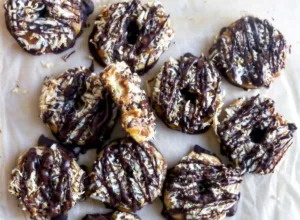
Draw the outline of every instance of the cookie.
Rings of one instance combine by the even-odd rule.
[[[152,103],[156,113],[168,127],[190,134],[202,133],[208,129],[212,123],[213,119],[219,114],[222,104],[222,97],[220,88],[221,80],[218,72],[214,65],[202,55],[200,57],[196,57],[188,53],[178,59],[178,60],[171,58],[161,69],[156,78],[152,96]]]
[[[196,145],[191,153],[183,158],[180,163],[168,171],[164,187],[163,196],[164,208],[162,213],[165,218],[170,220],[203,219],[220,220],[227,216],[232,216],[236,207],[238,201],[240,197],[239,186],[242,180],[241,174],[239,169],[232,168],[221,163],[221,162],[215,155],[204,149]]]
[[[117,211],[106,214],[89,214],[85,216],[82,220],[140,220],[140,219],[137,215],[124,212]]]
[[[99,75],[105,87],[111,95],[114,102],[118,105],[121,110],[122,122],[123,127],[129,135],[139,143],[153,139],[155,132],[155,117],[149,102],[145,91],[140,88],[140,84],[141,80],[136,73],[132,73],[128,65],[124,62],[117,62],[119,63],[112,64],[105,68],[103,73]]]
[[[250,16],[246,16],[238,20],[232,24],[222,29],[209,52],[210,53],[209,57],[216,65],[224,76],[233,84],[246,89],[252,89],[262,87],[269,87],[272,82],[280,73],[285,66],[286,58],[288,51],[288,47],[285,39],[281,32],[276,29],[266,20],[261,20],[258,18]]]
[[[33,147],[22,154],[18,161],[17,167],[13,169],[9,186],[9,192],[13,195],[17,197],[23,210],[29,212],[31,218],[38,220],[48,220],[58,218],[62,218],[67,215],[68,210],[74,206],[76,202],[82,200],[84,197],[84,184],[83,184],[85,173],[79,166],[73,158],[66,154],[58,145],[54,144],[50,148],[41,146]]]
[[[240,167],[243,171],[258,174],[265,174],[272,173],[279,162],[293,142],[293,133],[297,128],[295,124],[287,122],[275,109],[273,100],[258,95],[250,98],[242,98],[237,100],[225,109],[225,118],[219,122],[216,122],[216,132],[219,137],[221,145],[221,152],[232,160],[236,166]]]
[[[40,116],[45,124],[47,124],[56,138],[62,143],[68,145],[79,146],[86,149],[94,147],[98,147],[104,142],[109,139],[111,133],[114,126],[117,115],[117,109],[116,105],[112,100],[104,88],[98,76],[85,67],[77,67],[79,68],[70,69],[56,77],[49,79],[48,77],[44,82],[40,99]]]
[[[127,212],[134,212],[140,209],[147,204],[153,202],[155,198],[161,195],[161,191],[165,177],[167,167],[167,163],[163,157],[151,142],[145,142],[141,144],[136,143],[134,140],[125,138],[113,141],[110,143],[104,146],[104,148],[99,154],[97,159],[94,163],[93,170],[90,176],[91,183],[89,189],[91,198],[101,201],[112,208]]]
[[[4,4],[6,25],[10,33],[25,51],[33,55],[40,55],[50,53],[60,53],[74,46],[76,40],[81,34],[87,18],[94,11],[94,6],[92,0],[73,0],[69,1],[63,0],[48,0],[44,1],[40,0],[9,0]]]
[[[141,74],[145,73],[156,63],[163,52],[167,50],[174,36],[174,31],[170,24],[170,20],[169,16],[165,11],[163,7],[160,3],[154,2],[143,4],[138,0],[134,0],[130,1],[122,1],[118,3],[111,4],[102,8],[98,17],[95,22],[95,25],[92,33],[89,39],[89,47],[92,54],[97,62],[104,67],[113,63],[124,61],[129,65],[132,71]]]

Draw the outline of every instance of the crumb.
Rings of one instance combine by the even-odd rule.
[[[88,55],[88,59],[93,60],[95,59],[90,55]]]
[[[0,130],[0,134],[2,134],[2,130]]]
[[[62,57],[63,61],[65,61],[66,62],[68,58],[76,52],[75,49],[74,51],[70,52],[72,53],[66,54],[63,56]]]
[[[47,68],[48,69],[54,66],[55,65],[51,62],[47,63],[43,61],[41,63],[43,67]]]
[[[291,54],[292,45],[290,45],[289,48],[289,54]]]
[[[10,91],[14,92],[12,93],[17,93],[22,92],[23,94],[27,94],[27,90],[23,89],[21,90],[19,85],[16,85],[16,87]]]
[[[274,21],[275,20],[272,16],[272,20]]]
[[[17,87],[13,89],[12,92],[14,93],[18,93],[19,92],[19,88]]]

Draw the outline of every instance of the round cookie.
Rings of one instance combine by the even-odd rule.
[[[227,108],[225,110],[225,118],[219,122],[216,122],[216,132],[221,143],[221,152],[230,158],[235,164],[243,170],[243,173],[247,171],[251,173],[262,174],[267,174],[273,172],[276,166],[292,143],[293,133],[297,128],[295,124],[289,123],[280,115],[276,112],[274,105],[274,101],[257,95],[248,99],[244,98],[238,99]]]
[[[72,208],[77,201],[84,199],[84,184],[83,184],[85,173],[79,166],[76,161],[55,144],[50,147],[40,147],[42,146],[33,147],[28,150],[19,158],[17,166],[12,172],[9,187],[9,192],[17,197],[23,210],[29,212],[32,219],[43,220],[48,220],[58,218],[62,218],[67,215],[68,210]]]
[[[219,220],[225,217],[234,215],[237,203],[240,197],[239,186],[242,181],[240,170],[226,166],[213,154],[206,150],[196,145],[191,153],[183,158],[180,163],[168,171],[164,187],[163,195],[164,209],[162,213],[165,218],[170,220],[201,219]]]
[[[152,104],[157,114],[163,121],[170,128],[191,134],[201,133],[207,130],[212,123],[213,119],[219,114],[222,104],[222,97],[220,88],[221,80],[218,72],[211,62],[206,59],[203,55],[196,57],[191,54],[186,54],[177,60],[172,58],[167,62],[164,65],[156,78],[152,96]]]
[[[94,8],[93,2],[90,0],[55,0],[9,0],[4,4],[6,24],[8,30],[22,48],[27,52],[34,55],[40,55],[50,53],[59,53],[68,49],[74,46],[76,40],[80,35],[85,24],[87,17],[93,12]]]
[[[240,19],[227,27],[224,27],[220,32],[212,47],[209,51],[209,57],[216,65],[224,76],[233,84],[246,89],[252,89],[262,87],[269,87],[273,80],[279,75],[281,70],[285,67],[285,63],[288,47],[284,36],[277,30],[266,20],[261,20],[255,17],[248,16]]]
[[[82,220],[140,220],[140,219],[137,215],[129,213],[117,211],[112,212],[107,214],[89,214],[85,216]]]
[[[122,126],[126,131],[136,142],[141,143],[153,139],[155,134],[155,118],[154,113],[149,102],[145,91],[140,88],[141,79],[136,73],[132,73],[128,65],[124,62],[117,62],[106,67],[100,77],[104,85],[111,95],[111,96],[114,101],[119,107],[121,111],[122,121]]]
[[[142,144],[137,144],[134,140],[125,138],[127,139],[119,139],[104,146],[104,148],[99,154],[97,159],[94,163],[93,171],[90,175],[91,184],[90,187],[90,197],[100,201],[112,208],[116,208],[122,211],[129,212],[134,212],[140,209],[147,204],[153,202],[155,198],[161,195],[161,191],[165,177],[167,167],[167,163],[163,157],[151,142],[145,142]]]
[[[143,4],[138,0],[133,0],[129,1],[124,1],[101,8],[100,14],[95,22],[94,28],[89,40],[89,46],[91,53],[99,64],[105,66],[120,61],[125,61],[130,67],[132,71],[141,74],[145,73],[156,63],[163,52],[167,50],[174,36],[174,30],[170,26],[170,19],[168,15],[161,4],[156,2],[151,2]]]
[[[79,68],[70,69],[58,76],[51,79],[46,79],[42,88],[42,93],[40,97],[40,116],[45,124],[47,124],[51,130],[53,134],[61,143],[75,147],[79,146],[85,148],[99,147],[104,142],[109,139],[111,133],[114,126],[117,114],[117,108],[104,88],[98,76],[85,67],[77,67]]]

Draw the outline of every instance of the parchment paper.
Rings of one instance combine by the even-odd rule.
[[[170,56],[177,58],[187,52],[198,55],[202,52],[206,54],[215,36],[223,26],[227,25],[246,14],[254,15],[268,19],[286,36],[288,43],[292,45],[292,53],[288,58],[285,71],[275,82],[271,88],[247,91],[232,86],[224,78],[222,87],[226,94],[224,101],[226,106],[236,98],[244,96],[249,97],[258,93],[269,96],[275,100],[277,110],[290,121],[296,123],[300,128],[300,88],[300,4],[299,0],[290,0],[286,1],[278,0],[199,0],[160,0],[171,15],[171,20],[176,31],[175,42],[150,72],[143,77],[144,81],[154,77],[164,62],[168,60]],[[1,79],[0,112],[1,145],[0,150],[0,219],[17,220],[30,219],[17,205],[17,200],[7,192],[9,177],[19,155],[25,150],[35,145],[40,134],[52,136],[49,130],[38,117],[39,113],[38,101],[43,80],[46,76],[54,76],[70,68],[80,65],[89,66],[87,39],[100,6],[112,2],[95,0],[95,13],[87,20],[91,25],[78,40],[75,47],[60,55],[32,56],[22,51],[6,29],[4,17],[4,8],[0,6],[0,26],[1,30],[0,47],[0,75]],[[265,176],[246,175],[241,186],[241,197],[236,215],[230,219],[235,220],[280,220],[300,220],[300,159],[300,131],[295,132],[294,143],[288,151],[274,174]],[[167,160],[170,168],[175,164],[185,155],[190,152],[194,144],[198,144],[220,155],[218,142],[212,129],[202,135],[187,135],[167,128],[161,121],[157,118],[157,132],[154,142]],[[86,213],[108,212],[99,202],[88,200],[76,205],[69,213],[69,220],[80,220]],[[162,207],[161,201],[157,198],[154,204],[145,207],[137,213],[143,220],[163,219],[160,214]],[[95,158],[95,151],[91,151],[80,158],[80,163],[91,166]],[[125,136],[119,122],[113,133],[112,138]],[[60,56],[73,51],[77,51],[65,63]],[[102,68],[96,64],[96,73],[101,72]],[[51,68],[44,68],[42,62]],[[4,1],[0,0],[2,6]]]

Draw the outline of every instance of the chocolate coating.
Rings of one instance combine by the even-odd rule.
[[[85,216],[82,220],[140,220],[140,219],[137,215],[129,213],[117,211],[106,214],[89,214]]]
[[[95,26],[89,40],[89,46],[91,53],[99,64],[105,67],[107,65],[120,61],[125,61],[130,67],[132,71],[141,74],[145,73],[148,70],[155,64],[163,52],[168,49],[174,35],[174,31],[170,26],[170,20],[168,15],[161,4],[156,2],[143,4],[138,0],[133,0],[129,1],[124,1],[110,5],[101,9],[100,14],[95,22]]]
[[[293,132],[298,128],[293,124],[289,123],[280,115],[276,112],[274,105],[274,101],[268,98],[261,97],[258,95],[248,99],[242,98],[237,100],[227,108],[225,109],[226,115],[225,119],[216,124],[216,131],[221,143],[221,152],[228,157],[239,167],[245,172],[260,174],[267,174],[273,172],[276,166],[293,142]]]
[[[246,89],[251,89],[261,87],[269,87],[274,78],[278,76],[285,65],[285,61],[288,48],[286,41],[283,35],[277,30],[266,20],[261,20],[255,17],[247,16],[238,20],[229,26],[223,28],[211,49],[209,51],[210,55],[209,58],[216,63],[216,65],[224,76],[233,84]]]
[[[60,53],[74,46],[76,40],[81,34],[87,18],[93,11],[94,7],[92,0],[70,0],[72,1],[62,0],[57,1],[49,0],[44,1],[40,0],[9,0],[4,4],[6,24],[8,30],[22,48],[27,52],[33,55],[40,55],[48,53]]]
[[[221,163],[219,159],[215,157],[212,153],[206,154],[207,150],[202,150],[201,147],[196,145],[191,153],[182,159],[180,163],[168,171],[164,187],[163,197],[164,207],[162,214],[167,219],[173,220],[200,219],[211,219],[218,220],[223,219],[226,215],[232,211],[232,207],[236,205],[240,197],[239,186],[242,180],[241,174],[239,169],[232,168]]]
[[[221,82],[219,74],[217,70],[210,61],[208,61],[202,54],[199,58],[187,53],[178,60],[171,59],[167,62],[166,62],[157,76],[152,96],[152,100],[153,106],[157,114],[164,122],[170,128],[191,134],[200,133],[206,131],[212,123],[213,119],[218,115],[222,105],[222,99],[220,87]]]
[[[154,199],[160,195],[167,168],[167,164],[163,156],[159,153],[151,142],[145,142],[142,144],[137,144],[133,139],[119,139],[104,146],[104,148],[100,153],[94,164],[93,171],[90,175],[91,182],[90,189],[90,194],[91,198],[96,199],[108,205],[109,207],[116,208],[122,211],[130,212],[134,212],[140,209],[148,203],[152,203]]]
[[[22,209],[28,211],[30,214],[31,218],[45,220],[52,218],[53,219],[62,219],[63,216],[66,217],[68,210],[74,206],[76,202],[84,198],[84,188],[83,181],[86,173],[80,168],[76,161],[55,144],[50,147],[34,147],[25,152],[19,159],[17,167],[12,171],[11,180],[9,187],[9,191],[19,199]]]
[[[75,147],[79,146],[83,148],[89,148],[98,147],[109,138],[112,130],[114,126],[117,114],[117,110],[116,106],[104,88],[96,74],[92,73],[84,67],[79,67],[74,69],[70,69],[58,76],[51,79],[46,79],[43,86],[40,98],[40,116],[44,122],[49,126],[53,134],[61,143]]]

